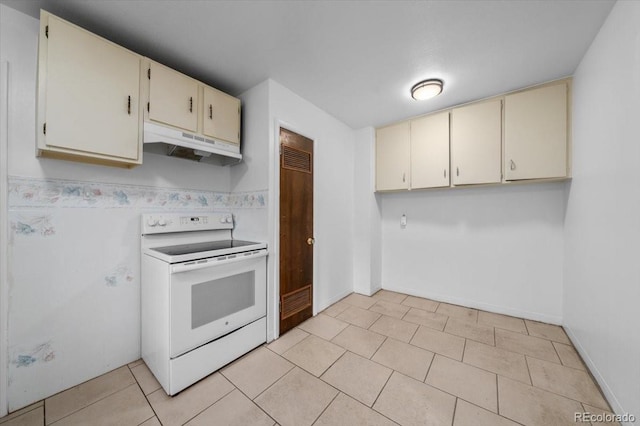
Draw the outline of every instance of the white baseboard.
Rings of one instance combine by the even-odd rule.
[[[614,413],[621,415],[628,413],[623,408],[613,392],[595,364],[588,354],[586,350],[573,331],[569,326],[563,326],[569,338],[587,366],[587,367],[601,388],[607,401],[610,405]],[[626,422],[622,424],[632,426],[631,422]]]
[[[354,288],[353,292],[367,296],[371,296],[383,288],[382,287],[381,285],[365,290],[360,288]]]
[[[418,291],[414,289],[397,286],[388,286],[383,284],[383,289],[397,292],[414,296],[426,298],[440,302],[450,303],[467,307],[479,309],[495,313],[518,317],[558,325],[562,325],[562,317],[517,309],[500,306],[463,298],[449,296],[422,290]]]
[[[323,303],[319,303],[317,312],[314,312],[314,316],[315,315],[320,312],[321,312],[330,306],[339,301],[353,292],[352,290],[347,290],[334,296],[328,300]]]

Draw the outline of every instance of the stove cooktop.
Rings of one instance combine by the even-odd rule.
[[[147,254],[158,259],[172,264],[186,262],[213,257],[219,257],[232,255],[257,250],[262,250],[267,248],[266,243],[255,242],[229,239],[230,240],[217,240],[182,244],[166,245],[155,247],[148,247],[142,250]]]
[[[261,243],[238,240],[222,240],[220,241],[215,241],[168,246],[162,247],[155,247],[152,249],[160,253],[170,256],[176,256],[195,253],[206,252],[243,247],[260,244]]]

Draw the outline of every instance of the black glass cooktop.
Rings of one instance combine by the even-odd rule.
[[[163,247],[154,247],[153,250],[169,256],[175,256],[202,252],[236,248],[258,244],[260,243],[238,240],[222,240],[220,241],[216,241],[169,246]]]

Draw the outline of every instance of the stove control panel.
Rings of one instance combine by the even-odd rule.
[[[204,225],[208,224],[208,216],[182,216],[184,217],[180,217],[180,221],[181,225],[193,226],[196,227],[200,225]]]
[[[199,214],[191,215],[167,213],[167,214],[157,213],[159,214],[146,214],[142,215],[142,235],[189,231],[208,230],[233,229],[233,217],[231,213],[221,213]]]

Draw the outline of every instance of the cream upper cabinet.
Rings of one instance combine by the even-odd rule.
[[[165,66],[154,62],[150,62],[148,73],[149,83],[149,99],[148,116],[150,120],[166,124],[192,132],[198,132],[198,99],[199,85],[197,81]]]
[[[128,165],[141,163],[142,150],[140,132],[141,114],[140,91],[140,71],[141,57],[127,50],[54,16],[42,11],[39,54],[38,99],[38,153],[42,156],[102,163],[112,165]]]
[[[410,145],[410,128],[409,121],[397,124],[376,130],[376,190],[381,191],[388,190],[409,189]]]
[[[449,112],[444,112],[412,120],[410,123],[411,189],[445,187],[450,185],[449,160]]]
[[[240,100],[211,87],[204,86],[203,97],[203,135],[222,140],[235,144],[240,144]]]
[[[501,183],[501,100],[498,99],[453,109],[451,116],[451,149],[452,185],[458,185],[494,183]]]
[[[505,128],[504,167],[506,180],[512,180],[566,177],[567,171],[567,82],[525,91],[505,96]]]

